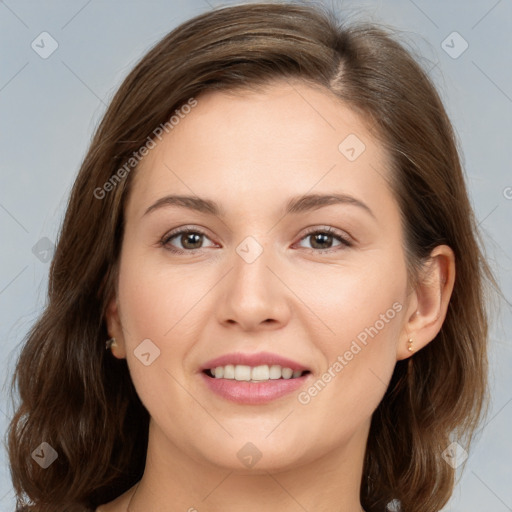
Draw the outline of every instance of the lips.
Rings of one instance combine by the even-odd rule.
[[[287,395],[289,396],[311,381],[312,373],[306,366],[298,362],[280,355],[268,352],[261,352],[252,354],[237,352],[224,355],[208,361],[201,366],[199,373],[201,380],[210,391],[225,400],[242,405],[264,405]],[[213,375],[212,370],[216,371]],[[250,369],[250,378],[248,373]]]

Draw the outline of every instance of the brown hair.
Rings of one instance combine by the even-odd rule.
[[[123,210],[135,170],[119,174],[119,170],[180,107],[206,90],[250,89],[281,79],[298,79],[325,88],[363,115],[393,159],[392,186],[402,214],[407,257],[412,279],[435,246],[448,243],[456,255],[456,281],[445,321],[436,339],[406,361],[398,361],[388,390],[372,418],[361,487],[361,502],[367,512],[382,512],[391,500],[398,499],[404,512],[436,512],[448,501],[454,487],[454,470],[441,456],[453,437],[467,449],[482,415],[487,395],[487,327],[486,286],[494,281],[483,254],[467,192],[452,127],[434,86],[414,58],[384,30],[371,24],[343,25],[330,10],[293,3],[266,3],[226,7],[195,17],[172,31],[143,57],[119,88],[95,134],[75,182],[50,270],[47,307],[29,333],[17,364],[12,387],[16,385],[21,401],[8,430],[8,446],[13,483],[20,507],[28,497],[35,511],[70,511],[111,501],[143,477],[149,416],[133,387],[125,360],[117,360],[104,351],[107,332],[104,319],[105,307],[114,293],[123,234]],[[45,440],[59,453],[54,463],[43,471],[30,455]],[[100,199],[97,192],[116,174],[121,177]]]

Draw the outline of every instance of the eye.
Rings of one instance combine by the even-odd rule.
[[[177,253],[194,252],[203,249],[202,245],[204,238],[208,238],[206,234],[197,228],[181,228],[170,233],[164,236],[160,242],[160,245],[164,247],[171,252]],[[181,244],[181,248],[177,248],[170,243],[175,239]]]
[[[351,247],[352,243],[347,236],[330,227],[325,227],[323,228],[314,228],[306,233],[306,235],[300,240],[310,240],[312,245],[311,252],[316,253],[334,252],[342,248]],[[338,245],[332,245],[335,240],[339,241]],[[332,247],[339,247],[337,249]]]
[[[185,227],[173,231],[165,235],[159,243],[163,247],[171,252],[179,254],[190,253],[204,249],[202,245],[205,238],[209,240],[206,234],[201,230],[197,228]],[[343,248],[351,247],[352,243],[347,236],[330,227],[317,228],[310,229],[300,240],[310,240],[312,247],[308,250],[316,254],[334,252]],[[177,247],[172,243],[175,239],[182,247]],[[339,243],[335,244],[336,240]],[[213,243],[210,247],[214,246]]]

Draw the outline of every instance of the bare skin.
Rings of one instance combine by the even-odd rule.
[[[448,246],[437,246],[415,289],[409,288],[398,204],[386,180],[389,172],[388,156],[371,135],[362,119],[327,92],[301,83],[278,82],[259,93],[230,94],[215,92],[197,97],[198,105],[146,156],[137,172],[125,213],[126,222],[117,294],[110,303],[107,315],[109,334],[117,339],[114,357],[126,358],[135,387],[151,416],[147,462],[141,483],[113,501],[100,507],[97,512],[189,511],[214,512],[277,510],[284,512],[361,512],[360,485],[371,416],[383,397],[397,360],[410,357],[409,338],[418,352],[436,336],[444,320],[455,277],[454,254]],[[307,404],[299,401],[297,391],[264,405],[241,405],[214,394],[204,384],[199,367],[209,359],[236,351],[250,353],[268,351],[296,360],[312,370],[306,390],[330,370],[336,374]],[[284,213],[287,200],[298,195],[344,193],[367,207],[346,201],[298,213]],[[172,193],[215,200],[224,216],[169,205],[144,212],[159,199]],[[364,151],[351,162],[337,146],[352,133],[366,145]],[[246,237],[254,237],[263,252],[250,264],[235,251]],[[133,352],[147,338],[161,351],[159,357],[146,367]],[[249,442],[256,446],[262,457],[252,468],[245,467],[236,454]],[[159,240],[181,226],[199,230],[199,249],[192,249],[189,235],[177,235],[160,245]],[[354,340],[372,326],[378,331],[354,354]],[[331,369],[339,356],[346,362],[340,371]],[[319,238],[328,226],[335,231]]]

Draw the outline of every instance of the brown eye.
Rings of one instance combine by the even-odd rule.
[[[203,235],[198,233],[189,232],[179,235],[179,240],[182,245],[185,249],[198,249],[201,244]]]
[[[330,248],[333,243],[333,235],[328,234],[324,233],[316,233],[318,234],[308,235],[311,241],[312,248],[323,249]],[[328,245],[328,247],[325,246]]]
[[[180,229],[182,230],[175,231],[164,237],[161,242],[161,245],[172,252],[178,253],[191,252],[202,249],[202,245],[208,237],[200,231],[196,229]],[[180,245],[176,248],[176,242]],[[173,241],[174,239],[174,243],[170,243]]]
[[[327,228],[323,229],[317,229],[306,234],[301,240],[309,240],[312,252],[333,252],[337,250],[336,247],[350,247],[352,244],[347,238],[336,232],[331,228]]]

